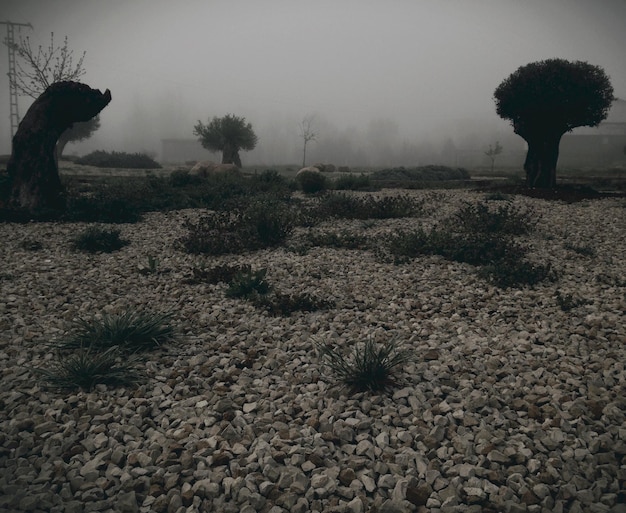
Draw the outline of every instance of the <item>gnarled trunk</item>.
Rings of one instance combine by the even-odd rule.
[[[11,206],[34,214],[50,211],[61,211],[65,208],[64,191],[59,176],[55,148],[60,135],[75,122],[89,120],[99,113],[112,100],[109,89],[104,94],[84,84],[69,81],[54,83],[45,90],[31,106],[20,124],[12,142],[12,153],[7,165],[7,171],[11,180]]]
[[[525,138],[528,144],[528,150],[524,165],[524,169],[526,173],[526,183],[527,187],[536,188],[556,188],[556,169],[559,153],[559,146],[562,135],[560,132],[539,137],[531,137]]]
[[[222,164],[233,164],[240,168],[242,167],[241,160],[238,152],[238,148],[227,143],[222,150]]]

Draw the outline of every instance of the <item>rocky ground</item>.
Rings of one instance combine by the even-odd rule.
[[[501,290],[483,281],[470,266],[428,256],[400,265],[381,262],[372,252],[314,248],[305,253],[279,249],[229,257],[207,258],[184,254],[173,246],[190,211],[148,214],[139,224],[118,226],[130,244],[116,253],[92,255],[71,251],[69,242],[84,224],[0,224],[2,266],[0,270],[0,511],[77,512],[370,512],[626,512],[626,323],[626,203],[620,198],[564,203],[516,196],[515,202],[533,207],[540,219],[536,232],[524,239],[536,261],[551,261],[560,279],[528,288]],[[47,367],[56,354],[48,344],[62,338],[72,319],[138,308],[172,313],[179,340],[144,356],[145,381],[136,388],[62,392],[47,389],[36,380],[32,367]],[[399,348],[412,350],[416,358],[400,372],[398,386],[387,394],[349,394],[328,372],[313,348],[316,340],[348,349],[370,337],[382,342],[394,338]],[[268,268],[267,279],[280,291],[305,291],[336,302],[330,310],[274,318],[242,300],[225,298],[225,285],[185,284],[193,268],[229,262]],[[452,213],[462,200],[482,200],[483,194],[464,191],[410,192],[428,199],[423,218],[373,222],[349,221],[326,226],[372,234],[395,228],[429,224]],[[140,273],[149,256],[158,258],[158,273]],[[42,249],[34,252],[24,241],[41,243]]]

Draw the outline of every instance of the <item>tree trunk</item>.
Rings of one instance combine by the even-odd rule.
[[[303,153],[303,159],[302,168],[306,167],[306,163],[305,165],[306,159],[306,147],[307,143],[306,138],[304,142]]]
[[[547,189],[556,187],[556,169],[559,153],[559,146],[562,135],[561,133],[534,138],[527,138],[528,150],[524,166],[526,173],[526,186],[532,188],[540,188]]]
[[[240,168],[242,167],[241,160],[237,148],[230,145],[226,144],[222,151],[222,164],[233,164]]]
[[[25,210],[31,214],[39,214],[52,211],[62,211],[65,207],[64,191],[59,177],[55,149],[57,141],[62,133],[75,122],[89,120],[100,112],[111,100],[110,90],[106,90],[104,94],[84,84],[69,81],[55,83],[48,87],[31,106],[20,124],[12,142],[12,153],[7,165],[7,171],[12,183],[10,203],[12,207]]]

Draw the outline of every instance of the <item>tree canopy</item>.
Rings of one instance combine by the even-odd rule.
[[[210,151],[222,151],[222,163],[232,163],[241,168],[241,161],[239,155],[240,150],[248,151],[254,149],[258,141],[258,139],[250,123],[246,123],[245,117],[239,117],[232,114],[228,114],[222,117],[214,117],[205,125],[200,121],[194,126],[194,135],[198,136],[202,146]]]
[[[596,126],[606,118],[614,97],[610,80],[602,68],[580,61],[571,62],[563,59],[549,59],[528,64],[519,68],[500,84],[495,91],[496,110],[499,116],[512,122],[516,133],[524,137],[528,132],[544,127],[544,130],[557,130],[562,134],[580,126]]]
[[[494,92],[497,114],[504,119],[510,120],[516,133],[527,141],[529,148],[524,167],[527,173],[527,185],[534,187],[554,187],[556,183],[556,165],[560,140],[563,134],[579,126],[596,126],[606,117],[614,99],[613,90],[609,78],[602,68],[582,61],[571,62],[563,59],[549,59],[528,64],[519,68],[501,83]]]

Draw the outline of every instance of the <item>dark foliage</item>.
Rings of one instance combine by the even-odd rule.
[[[98,226],[89,226],[82,232],[77,235],[72,241],[72,249],[79,251],[83,251],[91,253],[108,253],[116,251],[130,243],[120,238],[120,230],[114,229],[108,229]]]
[[[144,169],[157,169],[162,166],[146,154],[140,153],[130,153],[113,151],[109,152],[101,150],[97,150],[78,159],[76,163],[82,165],[86,165],[104,168]]]

